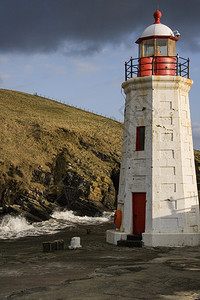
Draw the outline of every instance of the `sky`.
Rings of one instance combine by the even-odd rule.
[[[40,95],[110,117],[123,121],[124,97],[121,84],[124,80],[124,62],[132,57],[138,57],[138,48],[135,42],[147,26],[151,25],[154,21],[153,14],[159,4],[159,9],[162,13],[161,23],[165,24],[173,30],[178,30],[181,34],[180,39],[177,43],[177,52],[181,56],[186,58],[190,57],[190,78],[194,81],[190,93],[190,105],[195,149],[200,149],[200,120],[199,116],[200,108],[200,29],[200,0],[156,0],[145,0],[141,1],[135,0],[0,0],[0,87]]]

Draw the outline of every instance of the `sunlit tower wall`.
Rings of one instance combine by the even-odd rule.
[[[139,58],[135,59],[131,58],[129,62],[125,62],[125,81],[122,86],[126,95],[124,130],[117,213],[120,212],[117,228],[106,232],[107,243],[117,244],[121,240],[126,240],[129,235],[141,236],[144,246],[194,246],[200,244],[199,212],[199,204],[196,179],[190,113],[189,98],[188,93],[193,82],[189,77],[189,59],[185,59],[176,54],[176,43],[178,39],[179,33],[160,23],[161,12],[157,10],[154,14],[155,23],[146,28],[141,36],[136,42],[139,46]]]

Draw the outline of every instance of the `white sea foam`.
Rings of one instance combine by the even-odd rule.
[[[84,224],[88,225],[99,224],[104,223],[109,221],[112,214],[113,213],[104,212],[102,216],[101,217],[97,217],[79,216],[74,215],[73,211],[63,210],[65,211],[55,211],[52,215],[53,218],[60,220],[64,220],[72,224]]]
[[[104,223],[108,222],[113,214],[106,211],[101,217],[91,217],[85,216],[83,217],[77,216],[71,211],[63,210],[65,211],[55,211],[52,215],[50,219],[46,221],[29,224],[25,218],[21,216],[17,216],[5,215],[0,222],[0,239],[11,239],[23,237],[28,236],[35,236],[47,234],[53,234],[64,228],[74,226],[77,224],[92,225]]]
[[[20,216],[15,216],[5,215],[1,221],[0,226],[0,238],[2,239],[6,239],[19,237],[24,236],[25,233],[28,232],[32,231],[34,229],[33,225],[29,224],[26,220],[26,219]]]

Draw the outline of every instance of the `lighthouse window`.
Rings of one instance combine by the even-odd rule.
[[[167,49],[168,39],[156,39],[156,48],[155,55],[158,56],[167,56]]]
[[[144,48],[144,57],[148,57],[153,55],[154,53],[154,40],[152,39],[148,39],[150,40],[146,40],[143,42]]]
[[[139,126],[141,127],[137,127],[136,130],[136,151],[143,151],[145,146],[145,126]]]
[[[174,56],[176,55],[175,51],[176,53],[175,46],[175,41],[173,40],[168,40],[168,56]]]

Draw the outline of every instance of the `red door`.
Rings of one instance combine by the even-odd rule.
[[[132,193],[132,198],[133,216],[133,234],[140,234],[144,232],[145,232],[145,220],[146,202],[146,193]]]

